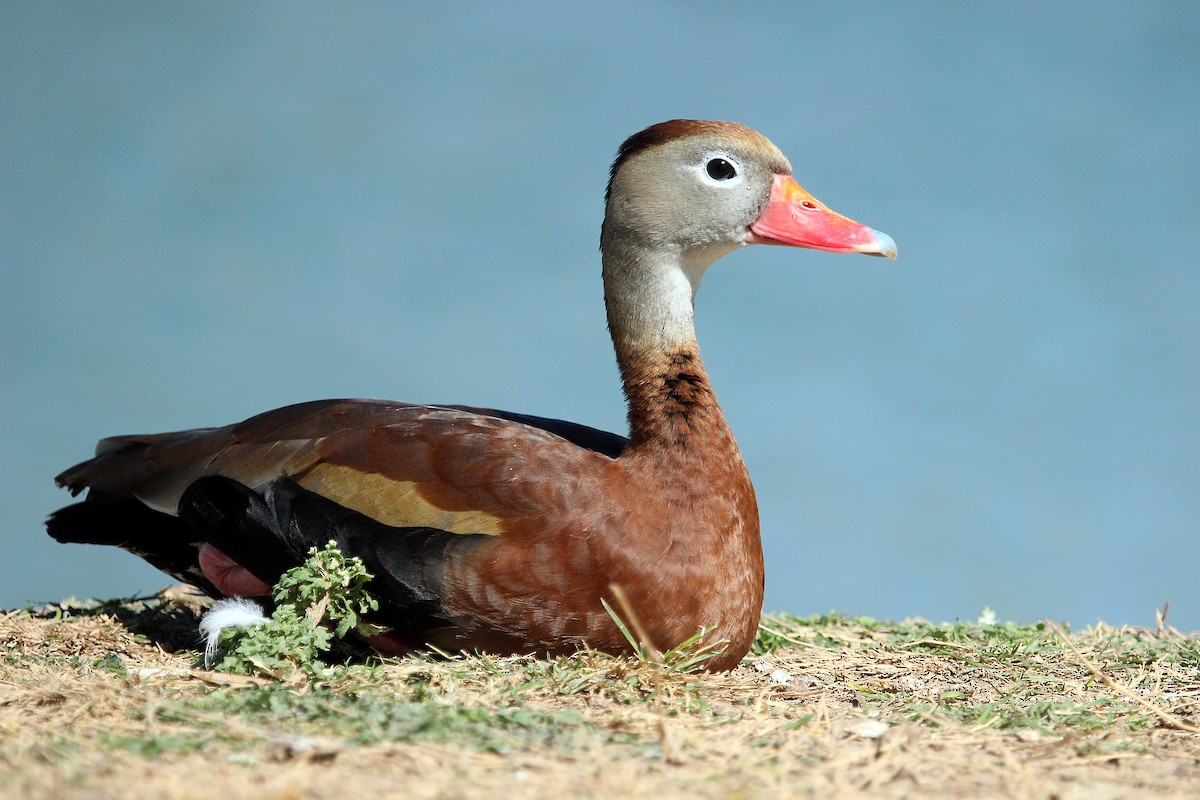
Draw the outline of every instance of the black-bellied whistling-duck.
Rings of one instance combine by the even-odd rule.
[[[788,161],[769,140],[749,128],[728,122],[675,120],[652,126],[624,141],[611,168],[601,245],[608,322],[628,403],[629,438],[562,421],[489,410],[368,400],[330,400],[284,407],[226,427],[104,439],[94,458],[63,472],[56,482],[88,497],[51,515],[47,528],[58,541],[116,544],[216,596],[260,593],[312,546],[334,540],[377,576],[371,586],[381,603],[380,618],[402,641],[454,650],[563,654],[584,646],[619,653],[629,646],[601,604],[619,586],[653,647],[669,648],[707,627],[710,641],[726,643],[708,667],[727,670],[741,661],[755,634],[763,596],[763,562],[754,489],[701,361],[693,327],[693,300],[705,270],[714,260],[744,245],[762,243],[895,257],[892,239],[828,210],[794,181]]]

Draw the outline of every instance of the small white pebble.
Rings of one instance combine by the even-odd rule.
[[[769,677],[770,682],[774,684],[787,684],[791,683],[792,677],[790,673],[779,669],[777,669],[771,673]]]
[[[271,757],[277,761],[286,761],[297,758],[303,758],[313,762],[328,761],[333,760],[344,747],[340,741],[319,736],[307,736],[295,734],[286,734],[269,738],[268,740],[272,746]]]
[[[230,598],[217,601],[199,623],[199,631],[206,641],[204,662],[206,668],[210,666],[215,654],[221,631],[226,628],[247,627],[269,621],[263,614],[263,608],[256,602],[242,598]]]
[[[882,737],[889,729],[889,725],[880,721],[871,719],[864,719],[852,725],[848,728],[849,732],[862,738],[875,739]]]

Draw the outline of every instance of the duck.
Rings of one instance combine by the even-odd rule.
[[[706,669],[724,671],[739,665],[756,636],[764,595],[764,565],[757,500],[750,477],[701,359],[694,323],[695,296],[708,266],[744,246],[761,244],[896,258],[893,239],[831,210],[796,183],[789,161],[766,136],[735,122],[676,119],[649,126],[622,142],[609,171],[600,249],[606,317],[626,400],[628,431],[625,436],[562,420],[476,407],[337,398],[285,406],[227,426],[103,438],[91,458],[60,473],[55,483],[87,498],[52,513],[46,529],[58,542],[117,545],[216,598],[265,594],[284,571],[301,563],[310,547],[333,541],[344,554],[360,558],[373,577],[369,586],[380,606],[376,622],[392,629],[392,647],[556,656],[589,649],[623,655],[633,648],[605,606],[632,614],[642,645],[662,651],[702,633],[711,650]]]

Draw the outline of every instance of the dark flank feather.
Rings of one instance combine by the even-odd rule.
[[[261,494],[225,477],[212,476],[199,479],[183,494],[179,515],[191,528],[267,584],[274,584],[285,571],[303,563],[311,547],[322,548],[331,540],[345,556],[358,557],[373,576],[369,589],[381,604],[376,622],[390,627],[407,640],[422,641],[446,636],[445,630],[454,626],[442,607],[443,573],[447,561],[461,556],[491,537],[455,534],[429,528],[400,528],[388,526],[303,489],[288,479],[278,479],[262,487]]]

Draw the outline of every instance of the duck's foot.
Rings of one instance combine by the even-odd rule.
[[[272,588],[213,545],[206,543],[199,550],[199,565],[205,576],[221,593],[229,597],[252,597],[268,595]]]

